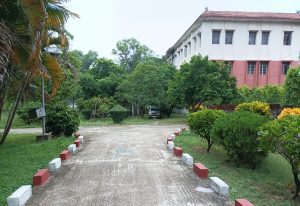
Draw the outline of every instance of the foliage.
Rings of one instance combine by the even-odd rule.
[[[133,102],[138,105],[139,109],[143,110],[149,106],[155,106],[159,108],[163,111],[169,113],[171,106],[167,96],[167,91],[169,82],[173,79],[176,71],[175,67],[163,60],[156,58],[151,58],[141,63],[135,68],[133,72],[129,74],[128,78],[123,81],[119,88],[118,94],[120,99],[124,99],[129,102]]]
[[[280,119],[282,119],[286,117],[286,116],[293,115],[300,115],[300,108],[284,108],[281,112],[277,118]]]
[[[284,86],[284,105],[296,107],[299,107],[300,105],[300,67],[297,68],[289,69],[286,78]]]
[[[114,102],[113,98],[109,98],[105,97],[101,98],[102,97],[93,97],[93,98],[86,100],[85,100],[81,98],[77,100],[77,105],[79,109],[83,114],[85,118],[85,119],[96,118],[104,118],[108,116],[109,114],[109,110],[113,107],[114,103]]]
[[[114,107],[109,110],[110,115],[112,118],[114,123],[122,123],[125,118],[127,114],[127,109],[126,109],[120,105],[115,105]]]
[[[266,116],[270,116],[271,114],[271,110],[269,104],[261,102],[255,101],[248,103],[243,103],[236,106],[235,111],[248,111],[256,113],[262,115]]]
[[[259,148],[259,143],[257,140],[258,136],[257,135],[259,126],[268,121],[266,117],[252,112],[244,111],[230,113],[216,120],[213,126],[211,133],[212,138],[216,141],[223,145],[228,155],[238,166],[242,165],[253,169],[257,167],[262,161],[267,154],[267,152]]]
[[[129,38],[131,39],[125,39],[117,42],[116,47],[116,48],[112,50],[112,54],[116,55],[122,68],[126,71],[130,72],[141,62],[146,58],[152,56],[152,51],[145,45],[143,45],[135,39],[133,38]]]
[[[202,138],[206,139],[208,145],[207,150],[208,154],[210,150],[212,145],[213,145],[214,141],[211,137],[211,130],[215,121],[220,117],[225,115],[225,112],[222,110],[203,109],[199,111],[194,113],[190,113],[188,116],[188,124],[191,130],[192,131],[196,134]]]
[[[35,112],[36,109],[41,107],[41,103],[33,102],[27,102],[18,108],[17,113],[20,118],[27,124],[29,124],[38,120],[38,119]]]
[[[260,137],[259,139],[261,143],[262,148],[269,150],[274,153],[277,153],[284,157],[291,166],[293,175],[294,175],[294,179],[296,187],[295,197],[297,197],[300,189],[300,183],[299,179],[300,169],[300,115],[290,115],[281,119],[275,120],[267,123],[262,126],[259,133]]]
[[[2,145],[0,151],[0,169],[1,173],[0,178],[0,185],[1,189],[0,196],[0,205],[3,206],[8,204],[6,198],[22,185],[32,185],[32,176],[40,169],[48,167],[48,162],[57,157],[58,154],[65,148],[75,140],[72,138],[56,138],[48,141],[36,142],[36,134],[10,134],[7,139],[6,144]]]
[[[96,51],[89,51],[88,53],[83,55],[82,60],[81,66],[81,71],[86,72],[84,71],[88,71],[95,62],[97,60],[98,54]]]
[[[271,85],[264,85],[266,86],[262,87],[250,89],[246,86],[244,86],[238,89],[238,90],[240,97],[240,102],[250,102],[255,101],[266,102],[270,104],[281,104],[283,100],[283,89],[281,86]]]
[[[56,104],[48,105],[46,111],[47,118],[46,116],[46,131],[52,133],[52,135],[58,136],[60,135],[71,136],[74,132],[78,130],[78,125],[79,127],[80,121],[79,116],[77,111],[73,109],[62,103],[54,103]]]
[[[238,96],[236,85],[236,79],[230,75],[230,70],[227,64],[217,62],[209,61],[207,57],[193,56],[189,63],[185,63],[181,66],[179,71],[176,75],[175,79],[171,82],[169,87],[168,94],[173,104],[179,107],[190,106],[195,104],[199,102],[209,104],[228,104],[234,101]]]

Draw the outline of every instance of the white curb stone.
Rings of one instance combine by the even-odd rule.
[[[74,144],[72,144],[68,146],[68,151],[69,149],[70,153],[75,153],[76,151],[76,145]]]
[[[174,148],[174,142],[173,141],[169,141],[168,144],[168,148],[169,150],[173,150]]]
[[[84,141],[84,137],[83,136],[79,136],[78,139],[78,141],[79,139],[82,144]]]
[[[19,188],[7,198],[7,202],[8,206],[24,206],[25,204],[32,195],[32,186],[30,185],[24,185],[26,186],[22,186]]]
[[[182,162],[185,164],[192,166],[193,164],[193,157],[191,156],[187,153],[183,153],[182,158]]]
[[[49,171],[54,172],[58,170],[61,166],[61,160],[60,158],[56,158],[54,159],[48,163],[48,165]]]
[[[229,197],[229,187],[224,181],[217,177],[210,177],[209,182],[210,187],[218,194],[225,197]]]

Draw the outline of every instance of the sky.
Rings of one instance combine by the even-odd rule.
[[[71,43],[71,50],[75,49],[80,50],[86,53],[90,50],[97,51],[100,57],[104,57],[113,59],[115,58],[111,53],[116,44],[120,40],[133,37],[143,44],[149,47],[158,56],[162,56],[183,34],[196,19],[200,15],[204,12],[206,7],[212,11],[248,11],[275,12],[294,13],[300,9],[300,0],[72,0],[65,5],[70,10],[80,15],[80,19],[70,19],[67,24],[67,30],[75,37]]]

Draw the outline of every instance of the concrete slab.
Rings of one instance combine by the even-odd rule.
[[[217,177],[210,177],[209,180],[209,184],[212,189],[218,194],[225,197],[229,197],[229,187],[224,181]]]
[[[50,172],[54,172],[58,170],[61,166],[61,158],[56,158],[54,159],[48,163],[48,168]]]
[[[168,144],[168,148],[169,150],[173,150],[174,149],[174,145],[175,145],[173,141],[169,141]]]
[[[74,154],[76,151],[76,144],[72,144],[68,146],[68,149],[71,154]]]
[[[84,137],[83,136],[79,136],[78,139],[78,141],[79,139],[82,144],[84,141]]]
[[[193,164],[193,157],[187,153],[183,153],[182,156],[182,162],[187,165],[192,166]]]
[[[26,186],[22,186],[19,188],[7,198],[7,202],[8,206],[21,206],[25,205],[25,204],[32,195],[32,186],[30,185],[24,185]]]
[[[180,160],[168,152],[165,147],[165,136],[160,135],[173,131],[177,128],[185,127],[182,125],[172,125],[156,126],[142,125],[138,126],[134,125],[102,127],[92,127],[80,128],[80,131],[86,135],[85,144],[78,152],[81,155],[75,155],[67,161],[64,162],[62,167],[54,174],[48,184],[42,187],[33,189],[33,197],[28,201],[26,206],[56,206],[60,205],[69,206],[91,206],[95,205],[108,206],[112,205],[117,206],[141,206],[146,205],[157,206],[162,205],[183,206],[187,205],[192,206],[225,206],[234,205],[234,202],[228,201],[228,198],[221,197],[215,193],[204,193],[194,190],[200,185],[205,188],[209,188],[208,181],[202,180],[197,177],[190,168],[182,165]]]

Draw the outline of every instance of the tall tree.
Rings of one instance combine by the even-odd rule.
[[[96,51],[89,51],[87,54],[83,55],[82,60],[82,65],[81,69],[84,73],[84,71],[88,71],[95,62],[97,60],[98,54]]]
[[[289,69],[284,86],[284,104],[288,106],[300,107],[300,67],[297,68],[291,69]]]
[[[120,64],[123,69],[129,72],[133,70],[142,60],[153,55],[153,52],[145,45],[143,45],[138,41],[134,38],[129,38],[131,39],[125,39],[117,42],[116,47],[116,48],[112,50],[112,54],[117,56],[118,60]]]
[[[207,57],[194,56],[189,63],[181,65],[180,69],[175,78],[174,81],[171,82],[168,93],[171,100],[173,104],[179,107],[191,106],[197,103],[201,102],[209,104],[226,104],[230,103],[236,99],[238,95],[238,92],[236,86],[236,79],[230,76],[229,67],[225,64],[217,62],[209,61]]]

